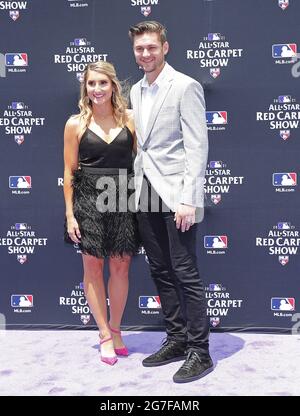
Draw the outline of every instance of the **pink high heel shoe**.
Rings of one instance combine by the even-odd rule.
[[[116,354],[120,356],[128,356],[129,354],[129,352],[126,346],[119,348],[114,348]],[[111,332],[116,334],[121,335],[121,331],[119,330],[114,329],[110,327],[109,327]]]
[[[114,365],[118,360],[117,356],[109,357],[103,355],[101,351],[101,345],[108,341],[112,340],[112,337],[109,337],[109,338],[101,340],[100,338],[100,351],[101,361],[105,363],[110,365]]]

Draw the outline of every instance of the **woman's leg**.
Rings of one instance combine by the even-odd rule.
[[[104,259],[100,259],[89,255],[83,255],[84,279],[84,286],[85,296],[97,325],[99,329],[100,337],[100,341],[111,337],[107,319],[107,305],[105,285],[104,283],[103,274]],[[109,341],[101,344],[101,355],[109,357],[115,356],[113,342]]]
[[[124,255],[123,257],[110,257],[109,262],[110,275],[108,283],[108,288],[110,307],[110,326],[112,329],[119,330],[123,314],[126,304],[128,293],[128,275],[129,267],[131,260],[131,256]],[[121,335],[114,332],[112,332],[115,348],[121,348],[125,346],[121,338]]]

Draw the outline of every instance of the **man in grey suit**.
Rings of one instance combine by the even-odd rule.
[[[204,96],[202,87],[197,81],[173,69],[165,60],[169,47],[166,37],[166,30],[160,23],[153,21],[144,21],[131,27],[129,32],[136,61],[145,74],[144,78],[132,87],[131,97],[137,136],[137,153],[135,164],[136,203],[139,203],[138,219],[140,232],[149,261],[150,270],[159,294],[166,325],[167,339],[159,350],[142,361],[145,367],[154,367],[185,359],[183,364],[173,377],[174,382],[181,383],[197,380],[213,370],[213,364],[209,354],[209,331],[204,290],[197,268],[196,259],[196,236],[198,223],[203,219],[204,205],[204,177],[207,160],[208,146]]]

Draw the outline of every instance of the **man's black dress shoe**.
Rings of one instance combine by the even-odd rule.
[[[212,360],[208,354],[204,356],[200,355],[194,351],[190,351],[187,356],[185,361],[181,367],[175,374],[173,377],[173,381],[176,383],[182,383],[194,381],[199,379],[205,376],[211,372],[214,368]]]
[[[167,340],[163,344],[163,345],[158,351],[151,355],[146,358],[141,362],[144,367],[152,367],[164,365],[173,362],[183,360],[186,358],[186,344],[173,340]]]

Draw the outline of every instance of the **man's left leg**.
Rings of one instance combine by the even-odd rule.
[[[197,224],[193,225],[188,231],[182,232],[176,228],[173,216],[166,213],[164,217],[168,232],[169,244],[173,271],[185,305],[185,309],[187,324],[187,333],[188,339],[187,343],[188,353],[188,357],[183,365],[173,378],[175,382],[186,382],[195,380],[204,376],[213,369],[213,364],[209,355],[209,329],[208,320],[206,312],[207,307],[203,283],[198,271],[196,253],[196,244]]]

